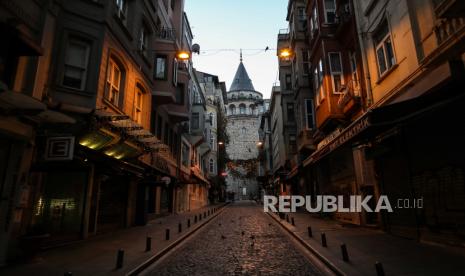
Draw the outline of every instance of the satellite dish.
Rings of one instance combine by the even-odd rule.
[[[200,48],[199,44],[193,44],[192,47],[192,52],[195,53],[200,54]]]

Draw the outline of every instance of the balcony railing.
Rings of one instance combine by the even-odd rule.
[[[465,18],[451,18],[449,19],[441,19],[439,23],[435,28],[436,38],[437,36],[438,45],[442,44],[450,38],[454,36],[465,28]]]
[[[175,29],[171,28],[162,28],[158,30],[157,30],[156,34],[157,38],[159,38],[161,39],[175,41],[176,37],[176,33]]]
[[[348,85],[342,87],[341,89],[343,93],[340,96],[338,100],[338,107],[340,108],[344,108],[345,106],[350,100],[354,99],[358,99],[360,96],[360,91],[359,82],[355,80],[353,80],[348,83]]]

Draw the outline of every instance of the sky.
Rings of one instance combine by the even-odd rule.
[[[277,35],[279,30],[287,27],[286,16],[288,0],[185,0],[185,11],[188,17],[194,37],[193,43],[200,44],[200,55],[194,54],[193,58],[194,66],[197,70],[219,76],[220,81],[225,81],[228,91],[239,63],[239,49],[243,48],[243,62],[256,90],[262,93],[265,98],[269,98],[273,84],[277,81],[278,67],[278,62],[276,54]],[[267,46],[273,50],[264,52]]]

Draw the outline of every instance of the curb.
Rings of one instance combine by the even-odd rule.
[[[341,270],[327,258],[325,257],[309,244],[306,242],[299,236],[286,226],[277,218],[271,213],[267,212],[268,215],[272,218],[284,229],[290,234],[300,243],[306,248],[310,251],[332,271],[337,275],[340,276],[345,276],[346,274]]]
[[[227,203],[219,207],[218,211],[212,216],[206,220],[205,220],[196,228],[185,234],[166,247],[162,250],[145,261],[124,275],[129,276],[137,275],[142,272],[148,267],[168,253],[175,247],[202,228],[212,220],[224,211],[224,207],[225,207],[230,203]]]

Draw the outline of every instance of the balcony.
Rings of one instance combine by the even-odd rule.
[[[176,39],[176,33],[175,29],[171,28],[160,28],[162,29],[157,30],[155,35],[156,37],[156,38],[164,40],[175,41]]]
[[[341,110],[344,115],[348,115],[350,114],[359,107],[360,101],[360,89],[358,81],[356,81],[352,80],[348,85],[342,87],[342,90],[341,88],[342,93],[339,98],[337,104],[338,106]]]
[[[285,40],[285,41],[289,40],[290,35],[289,30],[290,29],[280,29],[278,35],[278,41],[281,40]]]
[[[445,45],[449,45],[451,43],[446,43],[453,39],[458,38],[462,36],[465,28],[465,18],[451,18],[449,19],[443,19],[439,22],[435,28],[435,32],[439,46]]]
[[[440,18],[456,18],[465,17],[465,1],[461,0],[433,0],[433,3],[436,15]]]

